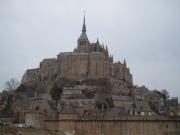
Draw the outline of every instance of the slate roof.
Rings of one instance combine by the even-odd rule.
[[[79,40],[82,40],[89,41],[86,33],[84,32],[83,31],[79,38]]]
[[[132,99],[128,96],[119,96],[113,95],[112,98],[112,100],[121,101],[132,101]]]

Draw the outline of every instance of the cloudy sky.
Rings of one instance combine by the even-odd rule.
[[[109,50],[114,56],[115,60],[120,60],[121,62],[125,58],[133,76],[134,83],[139,86],[144,85],[151,89],[167,89],[171,94],[171,96],[180,96],[180,12],[180,0],[0,0],[0,89],[3,89],[5,82],[11,78],[16,78],[20,81],[22,76],[26,69],[38,67],[40,61],[44,58],[56,57],[59,52],[72,51],[76,45],[76,41],[81,32],[83,12],[84,10],[86,11],[87,33],[91,42],[96,41],[97,37],[99,38],[100,42],[108,46]]]

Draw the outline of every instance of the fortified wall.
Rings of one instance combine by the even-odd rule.
[[[60,129],[64,131],[70,130],[70,129],[75,131],[78,135],[180,135],[180,118],[179,120],[167,119],[148,119],[150,120],[139,118],[135,118],[137,119],[118,119],[96,120],[85,119],[83,120],[57,120],[59,121],[53,120],[46,120],[45,124],[45,128],[51,130],[55,129],[56,128],[60,130]]]

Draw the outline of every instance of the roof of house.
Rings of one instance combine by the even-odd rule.
[[[132,101],[132,99],[128,96],[119,96],[113,95],[112,98],[112,100],[121,101]]]
[[[158,98],[162,97],[162,93],[156,90],[152,91],[148,91],[148,95],[151,97],[158,97]]]

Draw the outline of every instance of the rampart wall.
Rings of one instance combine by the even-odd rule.
[[[75,130],[75,132],[79,135],[180,135],[180,120],[174,119],[157,119],[159,120],[153,119],[147,119],[149,120],[143,119],[125,119],[127,120],[119,119],[113,120],[109,119],[105,120],[95,120],[86,119],[82,120],[46,120],[45,124],[45,128],[51,130],[56,130],[56,128],[60,130],[60,129],[65,131],[68,130]]]

